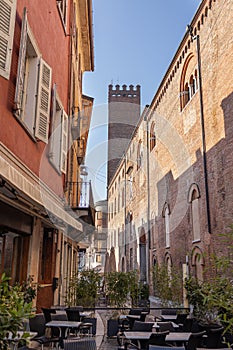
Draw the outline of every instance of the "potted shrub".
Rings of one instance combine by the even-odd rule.
[[[114,310],[107,321],[107,336],[112,337],[117,335],[119,327],[119,316],[123,313],[121,309],[130,305],[131,301],[130,297],[136,298],[137,294],[135,287],[134,280],[134,274],[127,272],[111,272],[105,275],[105,289],[107,298],[110,306],[112,307],[116,307],[116,310]]]
[[[210,264],[209,269],[212,273],[208,281],[199,282],[193,277],[187,279],[185,285],[187,292],[187,297],[190,304],[193,305],[193,309],[194,315],[197,319],[201,328],[206,330],[210,327],[219,327],[220,325],[224,326],[224,333],[233,335],[233,285],[232,281],[233,249],[233,231],[227,234],[220,235],[225,241],[230,252],[224,256],[220,257],[213,255],[210,258]]]
[[[12,286],[9,284],[10,278],[6,277],[4,272],[1,277],[0,284],[0,349],[3,350],[10,348],[10,344],[7,340],[9,332],[13,333],[12,334],[13,338],[17,336],[17,331],[21,329],[24,321],[29,318],[32,314],[32,301],[28,301],[29,296],[27,293],[27,287],[25,290],[25,286],[16,285]],[[22,338],[26,340],[30,337],[29,333],[25,332]]]
[[[94,308],[98,297],[98,291],[102,278],[99,273],[94,270],[86,270],[79,272],[70,279],[69,284],[66,295],[66,303],[69,307],[81,305],[84,309],[87,308]],[[92,323],[92,334],[96,335],[97,319],[93,313],[93,317],[89,317],[84,319],[85,322]]]

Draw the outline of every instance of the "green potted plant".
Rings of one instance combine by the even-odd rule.
[[[101,280],[100,274],[94,270],[86,270],[79,272],[73,276],[70,280],[66,295],[66,303],[68,307],[71,307],[81,305],[84,309],[93,307],[94,309],[98,296],[98,292]],[[85,322],[92,323],[92,332],[94,336],[96,334],[97,320],[94,314],[87,318],[84,318]]]
[[[193,276],[186,280],[185,287],[187,291],[187,297],[190,304],[193,305],[194,311],[193,309],[194,315],[197,319],[201,328],[207,329],[211,327],[222,325],[224,326],[224,333],[233,335],[233,289],[232,276],[233,254],[233,232],[232,230],[228,233],[220,235],[221,238],[225,240],[228,253],[223,256],[216,256],[216,254],[212,254],[209,261],[208,272],[212,274],[207,281],[199,282]]]
[[[3,273],[0,280],[0,350],[6,350],[10,347],[10,343],[7,339],[12,332],[12,338],[16,337],[18,331],[22,328],[23,322],[31,316],[32,316],[32,301],[28,302],[24,287],[19,285],[12,286],[9,282],[10,278],[6,277],[5,273]],[[28,332],[25,332],[22,337],[26,342],[30,335]]]

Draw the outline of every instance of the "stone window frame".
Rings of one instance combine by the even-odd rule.
[[[201,240],[200,234],[201,236],[200,221],[200,207],[199,198],[201,197],[200,192],[200,190],[197,184],[195,183],[194,183],[190,186],[188,196],[188,203],[190,203],[190,207],[192,226],[193,239],[192,242],[197,242]]]

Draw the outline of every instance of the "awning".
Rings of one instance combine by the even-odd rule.
[[[19,197],[22,193],[23,197],[34,202],[45,209],[49,216],[51,221],[55,220],[54,224],[59,226],[64,232],[68,232],[69,225],[70,226],[80,232],[83,232],[83,224],[78,219],[70,208],[67,210],[62,200],[28,168],[16,158],[14,154],[1,143],[0,144],[0,175],[15,188],[19,193]]]

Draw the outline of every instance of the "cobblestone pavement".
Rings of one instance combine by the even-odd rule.
[[[104,335],[103,340],[99,347],[99,350],[111,350],[109,349],[117,350],[118,348],[118,346],[116,338],[108,338],[105,336]]]

